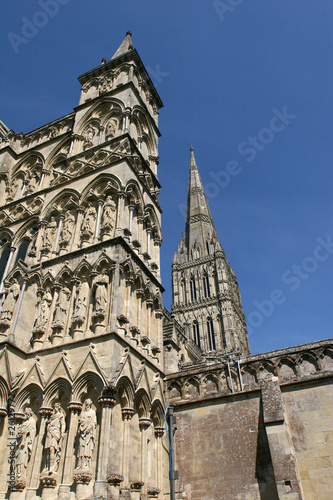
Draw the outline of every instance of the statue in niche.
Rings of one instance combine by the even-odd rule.
[[[90,204],[89,204],[86,209],[85,215],[81,225],[81,238],[86,239],[90,238],[93,234],[94,232],[94,228],[97,215],[96,214],[96,209]]]
[[[20,293],[20,287],[16,279],[13,279],[12,283],[9,289],[4,302],[3,305],[0,315],[0,321],[10,322],[12,318],[15,305]]]
[[[55,328],[64,328],[67,314],[69,306],[69,301],[71,293],[67,287],[63,287],[59,292],[59,293],[55,307],[55,309],[52,327]]]
[[[103,212],[101,222],[101,229],[103,233],[107,235],[111,235],[114,227],[116,209],[116,205],[111,196],[107,196],[105,200]]]
[[[89,290],[90,289],[89,285],[86,281],[81,283],[77,291],[73,314],[73,322],[82,324],[85,320],[88,306],[88,302]]]
[[[34,324],[33,333],[44,333],[46,330],[48,320],[49,316],[50,308],[52,301],[52,296],[50,288],[46,288],[45,293],[44,291],[43,297],[39,304],[37,316]]]
[[[27,466],[31,456],[32,450],[33,445],[36,434],[36,424],[31,408],[26,408],[23,422],[19,426],[17,432],[17,440],[16,447],[17,445],[15,460],[17,474],[17,478],[26,477],[26,472]]]
[[[55,402],[53,412],[49,419],[47,423],[45,443],[44,447],[46,452],[46,456],[45,465],[44,471],[48,471],[49,473],[56,472],[58,468],[61,456],[62,442],[66,427],[64,415],[60,404]]]
[[[52,216],[45,229],[45,230],[42,241],[42,247],[44,248],[51,249],[55,238],[57,227],[57,223],[55,219],[56,218]]]
[[[29,177],[28,183],[26,191],[27,194],[31,194],[31,193],[35,192],[39,184],[39,180],[40,180],[36,172],[32,172],[32,173]]]
[[[108,276],[106,271],[104,271],[103,274],[98,275],[95,279],[95,290],[94,309],[95,315],[101,315],[105,316],[105,313],[108,299],[107,294],[108,281]]]
[[[118,125],[117,119],[113,118],[109,120],[106,126],[106,139],[108,140],[114,137],[116,133]]]
[[[92,125],[88,125],[85,129],[83,133],[85,148],[89,147],[93,145],[93,140],[96,133],[95,129]]]
[[[78,465],[76,470],[91,469],[92,457],[94,446],[97,423],[96,414],[95,410],[92,407],[92,403],[91,399],[86,399],[84,406],[81,412],[78,423]]]
[[[14,181],[13,179],[12,185],[9,192],[7,199],[7,201],[9,201],[13,200],[16,194],[19,187],[20,182],[18,178],[17,177]]]
[[[72,236],[75,223],[75,218],[71,211],[67,209],[63,223],[62,228],[60,235],[60,239],[59,243],[60,247],[66,247],[71,241]]]

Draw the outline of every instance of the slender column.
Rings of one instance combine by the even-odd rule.
[[[19,198],[20,200],[23,197],[26,189],[27,183],[27,181],[25,180],[22,185],[21,192]]]
[[[97,475],[94,487],[94,493],[97,498],[104,493],[107,497],[107,473],[108,461],[109,445],[111,434],[111,421],[112,409],[116,403],[114,393],[116,392],[112,389],[111,392],[103,395],[99,397],[98,401],[102,407],[99,441],[98,457],[97,462]]]
[[[98,200],[98,203],[97,216],[95,228],[94,239],[96,242],[98,239],[99,231],[101,216],[101,212],[103,204],[103,200]]]
[[[78,417],[82,407],[82,403],[74,401],[71,401],[68,405],[68,409],[70,413],[70,419],[68,432],[66,445],[66,449],[64,459],[64,464],[62,478],[62,482],[59,488],[59,500],[67,498],[69,493],[73,478],[73,462],[74,444],[77,431],[78,423]]]
[[[141,316],[142,302],[142,298],[144,294],[144,293],[143,289],[138,289],[136,290],[137,304],[137,322],[136,326],[140,329],[141,327]]]
[[[141,453],[140,476],[140,480],[142,483],[146,483],[147,479],[148,472],[147,467],[147,431],[151,424],[151,420],[148,418],[140,418],[139,423],[141,435]],[[148,485],[144,484],[144,490],[146,491]]]
[[[117,310],[114,306],[116,302],[116,296],[119,292],[120,272],[120,268],[119,264],[114,265],[114,270],[111,283],[112,283],[112,285],[109,306],[109,315],[108,324],[113,328],[117,327],[116,326],[116,322]]]
[[[118,195],[118,201],[117,220],[116,225],[115,236],[122,236],[124,227],[123,221],[125,208],[125,199],[126,193],[123,191],[119,191],[117,197]]]
[[[16,309],[15,314],[13,321],[12,328],[10,333],[13,334],[14,334],[15,328],[17,323],[18,317],[20,310],[23,298],[23,296],[26,286],[26,280],[24,280],[22,286]]]
[[[2,292],[3,288],[4,282],[8,273],[9,268],[11,263],[12,258],[16,250],[16,248],[14,247],[10,247],[10,251],[5,268],[2,279],[0,285],[0,293]]]
[[[132,235],[133,223],[134,207],[135,206],[131,205],[129,207],[129,229],[130,233],[129,238],[130,244],[132,241]]]
[[[42,457],[44,449],[42,443],[43,438],[44,438],[46,422],[53,411],[53,409],[49,407],[40,407],[39,414],[41,415],[41,419],[39,432],[37,438],[37,442],[33,458],[32,456],[31,462],[33,465],[30,476],[29,481],[29,486],[27,490],[26,500],[33,499],[37,497],[36,491],[39,485],[39,476],[41,469],[42,461]]]
[[[147,252],[150,257],[151,248],[151,244],[150,246],[151,240],[151,234],[152,232],[150,228],[148,228],[147,231]]]
[[[42,173],[40,181],[38,187],[38,189],[42,189],[40,188],[42,187],[45,176],[45,172],[46,171],[42,170]]]
[[[163,454],[162,442],[162,438],[164,434],[164,428],[162,427],[155,427],[154,432],[155,436],[156,448],[156,485],[159,490],[162,490],[163,472],[162,466],[163,462],[162,452]]]
[[[62,214],[60,214],[59,219],[57,231],[56,237],[53,250],[53,253],[57,253],[57,251],[59,240],[61,230],[63,221],[64,219],[64,215]]]
[[[130,465],[129,458],[130,450],[129,446],[130,440],[130,421],[134,414],[134,408],[122,408],[121,412],[123,419],[123,430],[122,451],[121,474],[124,478],[124,483],[126,487],[130,487],[129,480],[129,463]]]

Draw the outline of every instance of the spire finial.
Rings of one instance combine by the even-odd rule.
[[[190,145],[190,150],[191,152],[195,150],[194,149],[192,143]]]

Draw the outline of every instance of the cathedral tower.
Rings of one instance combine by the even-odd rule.
[[[164,430],[162,307],[162,289],[160,277],[161,212],[158,199],[158,111],[162,103],[131,40],[131,34],[127,33],[125,40],[110,60],[103,59],[101,65],[79,77],[82,87],[79,105],[69,114],[28,134],[16,134],[1,123],[0,172],[0,293],[0,414],[3,421],[1,429],[0,498],[27,499],[40,498],[55,499],[118,496],[121,489],[126,497],[139,498],[140,494],[155,498],[163,487],[163,455],[162,438]],[[9,452],[8,439],[12,439],[13,457],[9,470]],[[15,431],[12,437],[8,421]]]
[[[192,146],[188,186],[185,239],[182,234],[178,249],[178,255],[175,251],[172,267],[172,282],[173,298],[172,311],[177,321],[186,328],[188,337],[192,339],[204,352],[211,351],[226,352],[237,351],[245,355],[250,355],[245,318],[243,312],[238,284],[235,274],[225,255],[217,235],[194,155]]]

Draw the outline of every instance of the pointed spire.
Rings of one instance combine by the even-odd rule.
[[[111,59],[112,60],[124,54],[133,48],[131,37],[132,33],[129,31],[128,31],[124,40],[115,53]]]
[[[197,254],[201,252],[201,256],[207,254],[207,242],[213,237],[217,237],[216,232],[204,190],[195,158],[193,146],[191,145],[190,150],[191,154],[189,176],[187,202],[186,224],[185,231],[185,241],[188,252],[188,257],[191,258],[191,250],[193,250],[195,245],[198,247]]]

